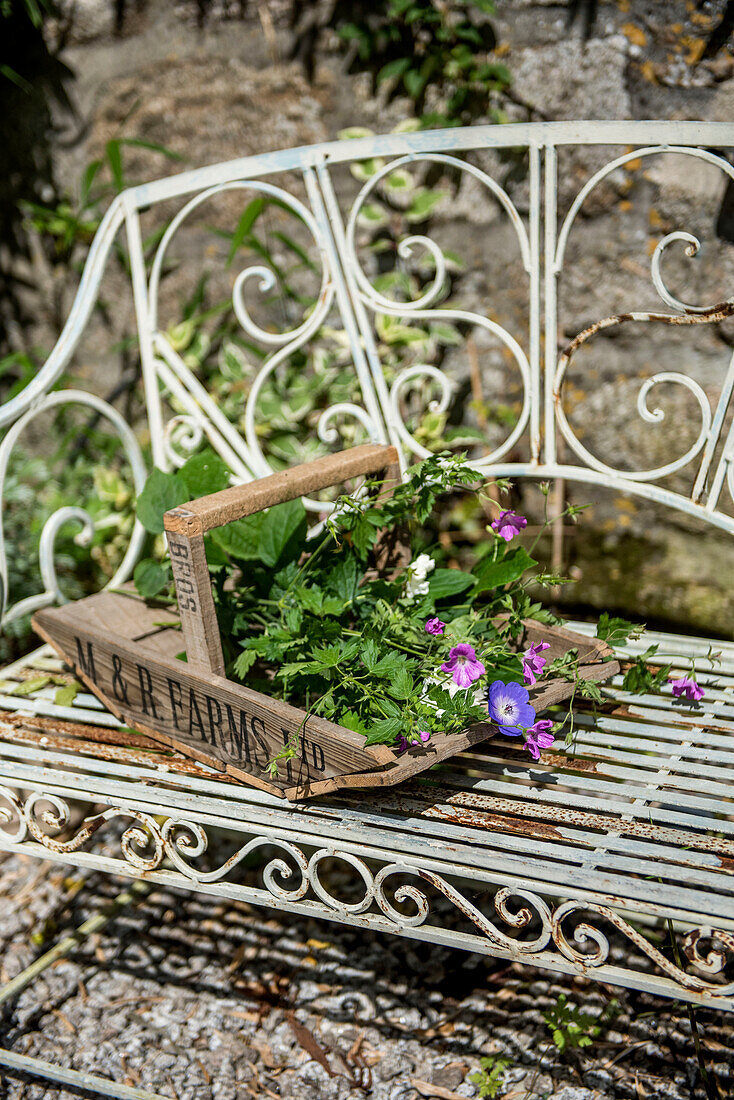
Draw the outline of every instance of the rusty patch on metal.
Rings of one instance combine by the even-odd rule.
[[[6,716],[0,722],[0,728],[5,734],[9,742],[32,745],[47,750],[72,751],[98,759],[137,765],[151,769],[151,777],[157,782],[165,782],[164,772],[214,780],[233,786],[242,787],[238,781],[222,773],[214,772],[176,753],[172,753],[153,742],[151,751],[146,750],[144,744],[148,739],[141,736],[141,744],[132,746],[123,739],[120,744],[111,744],[101,739],[97,740],[83,739],[82,732],[70,738],[42,731],[55,728],[59,724],[49,718],[50,726],[43,726],[40,731],[24,725],[23,716],[13,715],[13,725],[17,727],[11,730],[3,729]],[[80,731],[96,731],[98,727],[77,726]]]
[[[575,337],[562,352],[561,359],[569,361],[579,347],[600,331],[629,322],[658,322],[666,324],[682,326],[686,325],[716,323],[724,320],[734,315],[734,298],[715,305],[699,312],[688,312],[680,314],[668,314],[655,312],[623,313],[606,317],[594,322]]]
[[[469,807],[450,804],[441,806],[435,805],[426,810],[424,816],[443,820],[452,823],[490,830],[496,830],[531,837],[555,840],[564,840],[563,835],[554,825],[539,821],[528,822],[519,818],[506,817],[483,810],[475,810]]]
[[[68,737],[114,745],[129,745],[131,736],[128,731],[44,716],[7,711],[2,714],[2,722],[16,726],[21,726],[29,730],[52,730],[58,734],[63,734]],[[161,745],[142,735],[135,738],[135,745],[160,751]]]

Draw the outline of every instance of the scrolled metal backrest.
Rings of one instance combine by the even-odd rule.
[[[700,240],[682,227],[666,233],[656,244],[649,263],[652,284],[667,311],[633,309],[595,318],[558,350],[558,290],[564,275],[569,237],[587,198],[619,172],[666,154],[714,166],[731,182],[734,172],[725,152],[734,146],[734,125],[720,123],[592,122],[529,124],[390,134],[260,155],[189,172],[130,189],[113,201],[95,238],[67,324],[44,367],[23,391],[0,408],[0,425],[8,429],[0,447],[0,483],[4,482],[10,452],[29,421],[49,405],[76,401],[92,406],[121,437],[137,492],[144,482],[145,468],[135,436],[117,412],[99,399],[77,391],[50,392],[71,358],[95,304],[107,257],[120,229],[126,231],[153,461],[163,469],[176,465],[205,438],[229,466],[234,481],[245,481],[273,472],[259,432],[258,402],[279,366],[310,342],[334,312],[348,343],[357,394],[323,409],[315,429],[325,446],[339,441],[344,424],[351,421],[366,441],[396,445],[404,465],[430,452],[404,420],[405,396],[430,383],[437,392],[430,407],[444,414],[453,396],[451,378],[435,364],[417,362],[396,371],[385,368],[376,331],[385,318],[430,324],[449,321],[483,331],[503,348],[523,387],[517,414],[504,439],[471,461],[489,476],[562,478],[619,489],[686,512],[734,534],[734,428],[729,417],[734,379],[734,355],[722,369],[718,399],[713,403],[699,381],[679,370],[658,370],[640,384],[636,409],[643,423],[658,424],[665,414],[647,403],[652,390],[663,383],[686,389],[700,409],[700,429],[692,444],[649,470],[623,470],[603,461],[579,436],[564,408],[564,388],[575,353],[604,331],[642,323],[687,326],[717,323],[734,314],[734,297],[703,306],[686,304],[668,290],[661,271],[665,250],[684,244],[688,257],[700,251]],[[247,263],[233,281],[232,306],[242,331],[265,355],[243,404],[241,427],[231,422],[189,366],[158,319],[161,276],[178,230],[212,197],[247,192],[276,203],[295,215],[314,247],[320,285],[315,303],[295,325],[278,332],[254,319],[247,291],[269,292],[276,282],[270,265]],[[432,272],[408,301],[398,301],[378,287],[362,263],[357,233],[378,188],[419,164],[463,175],[507,217],[516,237],[527,296],[526,323],[515,334],[490,315],[491,302],[481,311],[444,303],[447,265],[446,252],[427,234],[407,233],[397,244],[398,257],[406,261],[420,253]],[[54,543],[61,524],[75,517],[90,535],[94,521],[77,506],[53,514],[44,529],[39,550],[44,591],[9,607],[5,553],[0,534],[0,573],[5,621],[61,598],[54,565]],[[590,172],[560,220],[558,214],[559,158],[567,149],[590,147],[627,148]],[[498,179],[466,156],[522,150],[527,158],[527,209],[522,213]],[[173,199],[183,202],[163,233],[151,266],[145,264],[140,214]],[[357,198],[344,203],[334,179],[340,165],[370,163]],[[143,531],[137,524],[127,553],[111,583],[116,584],[129,575],[142,545]],[[688,489],[660,483],[685,472]],[[306,506],[322,512],[323,502],[309,498]]]

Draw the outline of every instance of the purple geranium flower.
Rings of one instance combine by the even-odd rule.
[[[526,684],[531,686],[535,684],[537,679],[542,673],[547,659],[539,656],[540,653],[550,648],[549,644],[542,641],[531,646],[522,654],[523,672],[524,680]]]
[[[425,625],[425,631],[433,636],[443,635],[446,624],[437,617],[433,617],[428,620]]]
[[[527,526],[527,519],[523,516],[511,510],[501,512],[498,518],[491,522],[491,528],[496,532],[498,536],[509,542],[522,530]]]
[[[705,695],[704,689],[694,679],[684,675],[683,677],[676,679],[669,678],[669,680],[674,698],[684,698],[690,701],[697,702]]]
[[[427,743],[430,738],[430,732],[425,730],[418,731],[417,737],[411,737],[409,741],[403,734],[398,735],[398,742],[397,749],[398,753],[406,752],[409,747],[416,746]]]
[[[536,719],[535,711],[529,703],[529,693],[526,688],[515,682],[505,683],[499,680],[492,683],[489,690],[488,710],[490,717],[498,726],[500,731],[511,736],[520,736],[521,730],[532,726]]]
[[[441,670],[447,673],[451,673],[454,681],[459,687],[467,688],[485,672],[485,666],[477,658],[475,648],[467,643],[460,643],[452,648],[449,652],[449,660],[441,666]]]
[[[551,731],[553,724],[552,720],[538,720],[531,726],[524,730],[525,743],[523,747],[528,750],[535,760],[539,760],[541,753],[541,749],[550,747],[554,741],[554,735]]]

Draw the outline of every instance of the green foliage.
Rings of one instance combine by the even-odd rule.
[[[502,1086],[505,1072],[512,1064],[510,1060],[499,1054],[494,1054],[480,1059],[480,1069],[469,1075],[468,1080],[478,1088],[478,1095],[481,1099],[488,1098],[492,1100],[497,1097]]]
[[[139,561],[135,567],[133,579],[139,593],[146,599],[151,599],[159,595],[162,591],[167,590],[171,583],[172,577],[170,563],[161,563],[150,558]]]
[[[492,675],[521,680],[522,664],[511,650],[529,603],[520,579],[534,560],[492,533],[493,551],[481,564],[496,569],[496,583],[484,568],[481,587],[473,574],[443,566],[439,550],[421,554],[422,529],[444,494],[477,487],[479,476],[459,457],[433,456],[408,471],[404,481],[388,495],[374,479],[359,496],[342,496],[320,535],[307,537],[307,516],[301,500],[290,501],[212,532],[207,551],[211,566],[216,552],[213,587],[229,674],[361,733],[370,745],[417,739],[421,731],[454,732],[487,718],[486,704],[474,687],[450,693],[450,678],[439,670],[454,645],[468,641]],[[153,472],[139,498],[139,516],[151,532],[161,531],[163,512],[189,494],[194,475],[199,492],[206,494],[222,486],[223,470],[209,458],[192,459],[176,473]],[[412,566],[384,576],[376,574],[374,554],[378,536],[406,539],[423,571],[417,584]],[[155,596],[169,587],[169,574],[155,561],[140,563],[134,577],[142,596]],[[425,621],[436,613],[446,623],[445,635],[436,637],[425,632]],[[290,744],[271,762],[274,768],[296,750]],[[497,615],[509,609],[511,614],[499,629]]]
[[[85,508],[100,528],[89,547],[78,544],[75,539],[80,530],[78,521],[70,521],[62,528],[56,541],[55,565],[64,595],[71,599],[79,598],[103,586],[114,574],[128,546],[134,519],[133,502],[129,479],[116,466],[119,455],[119,440],[100,432],[87,431],[87,451],[75,452],[68,442],[69,427],[62,416],[54,418],[46,439],[55,448],[43,458],[31,457],[18,447],[14,451],[3,488],[3,515],[5,548],[8,572],[8,600],[13,604],[43,590],[38,561],[38,544],[44,524],[55,511],[71,502]],[[33,642],[28,618],[24,617],[5,624],[0,642],[0,659],[12,659]]]
[[[612,646],[624,644],[630,638],[638,638],[644,630],[644,626],[629,621],[623,618],[610,616],[606,611],[600,616],[595,637],[606,641]]]
[[[501,585],[513,583],[521,578],[526,571],[537,564],[522,546],[510,550],[506,550],[504,554],[495,561],[487,557],[482,558],[474,570],[477,578],[477,591],[482,592],[491,590]]]
[[[77,695],[82,688],[82,685],[75,681],[58,687],[54,697],[55,705],[68,707],[72,705]]]
[[[25,202],[21,204],[28,223],[41,237],[52,243],[56,262],[69,263],[76,257],[78,246],[88,246],[99,226],[106,206],[112,197],[134,183],[127,175],[124,163],[125,149],[140,147],[153,151],[170,160],[181,161],[180,155],[164,146],[134,137],[117,137],[106,142],[104,156],[89,163],[82,174],[77,195],[67,192],[53,206],[35,202]],[[156,235],[143,242],[146,250],[158,242]],[[118,252],[118,257],[125,263],[122,254]]]
[[[551,1031],[553,1042],[562,1054],[569,1049],[577,1049],[590,1046],[601,1032],[601,1025],[599,1020],[568,1002],[565,994],[561,993],[558,997],[555,1005],[547,1012],[543,1014],[547,1026]]]
[[[656,667],[647,663],[654,660],[659,649],[659,645],[652,645],[642,654],[634,658],[625,672],[622,686],[625,690],[635,694],[657,694],[667,682],[672,667],[669,663]]]
[[[496,10],[491,0],[359,0],[337,0],[325,25],[335,29],[351,58],[350,71],[366,71],[372,74],[374,87],[387,86],[389,98],[407,95],[424,125],[448,126],[471,122],[482,116],[498,122],[507,120],[503,108],[504,96],[511,83],[510,70],[493,54],[498,40],[490,18]],[[425,111],[429,90],[440,105],[438,110]]]
[[[187,491],[185,483],[179,474],[167,474],[156,468],[150,474],[142,491],[137,499],[137,517],[148,532],[155,534],[162,534],[164,530],[163,516],[165,512],[187,502],[191,498]]]

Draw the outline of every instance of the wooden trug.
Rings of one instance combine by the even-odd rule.
[[[399,479],[398,455],[393,447],[365,445],[193,501],[166,513],[165,523],[178,599],[181,630],[156,624],[163,613],[122,592],[103,592],[61,607],[41,610],[34,615],[34,628],[75,669],[76,674],[119,720],[153,739],[247,783],[290,799],[302,799],[341,789],[395,784],[493,735],[491,723],[477,723],[461,733],[437,737],[427,746],[401,755],[385,745],[366,747],[362,735],[225,678],[221,644],[204,549],[205,532],[263,509],[356,477],[384,470],[387,485]],[[573,647],[579,651],[581,676],[592,681],[606,680],[620,669],[608,645],[564,629],[527,621],[523,646],[542,639],[550,643],[551,660]],[[560,679],[537,683],[530,694],[537,713],[571,695],[572,683]],[[298,754],[280,763],[277,776],[270,775],[269,761],[297,736]],[[175,619],[167,610],[166,621]]]

